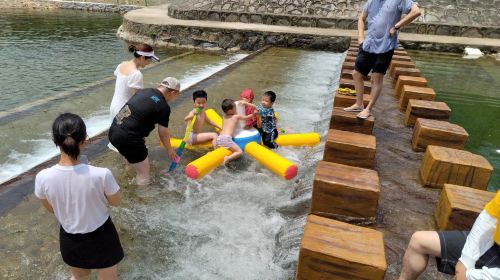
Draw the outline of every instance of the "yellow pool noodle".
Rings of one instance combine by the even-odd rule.
[[[314,146],[320,143],[320,135],[317,133],[303,133],[301,134],[279,134],[276,140],[274,141],[280,146]]]
[[[225,156],[231,155],[231,151],[223,147],[220,147],[215,150],[210,152],[188,164],[189,165],[185,168],[185,172],[188,177],[194,179],[199,179],[201,178],[215,168],[222,164]]]
[[[287,180],[294,178],[297,174],[298,170],[297,166],[292,162],[259,144],[252,142],[245,146],[245,153],[246,153],[263,165],[271,171],[276,174]]]

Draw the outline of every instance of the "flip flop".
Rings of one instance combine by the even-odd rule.
[[[370,113],[368,115],[364,116],[359,116],[359,114],[356,116],[357,118],[362,119],[364,120],[369,118],[369,117],[373,115]]]
[[[352,108],[352,106],[350,107],[343,108],[344,111],[349,112],[360,112],[365,108]]]
[[[352,96],[356,96],[356,91],[352,89],[348,88],[339,88],[338,91],[339,94],[342,95]]]

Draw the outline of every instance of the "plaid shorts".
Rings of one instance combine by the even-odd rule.
[[[441,258],[436,257],[437,267],[440,272],[452,275],[455,275],[455,266],[461,256],[462,251],[469,233],[468,231],[442,231],[438,232],[441,248]],[[484,266],[491,268],[500,268],[500,247],[495,243],[488,251],[479,258],[475,265],[476,269],[480,269]]]
[[[229,135],[219,135],[216,140],[216,148],[220,147],[231,148],[231,146],[235,145],[237,144],[233,141],[231,136]]]

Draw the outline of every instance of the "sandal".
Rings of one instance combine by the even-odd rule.
[[[356,96],[356,91],[352,89],[348,88],[339,88],[338,91],[339,94],[344,95],[352,96]]]
[[[360,112],[364,110],[364,108],[357,107],[356,105],[352,105],[352,106],[344,108],[343,109],[344,111],[349,112]]]

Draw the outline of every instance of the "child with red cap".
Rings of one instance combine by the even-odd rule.
[[[253,91],[250,89],[244,89],[240,94],[241,101],[243,101],[249,103],[253,103],[254,95]],[[246,120],[244,129],[249,129],[257,125],[257,119],[254,115],[252,118]],[[255,107],[250,107],[252,106],[245,105],[245,114],[246,116],[254,114],[255,110]]]

